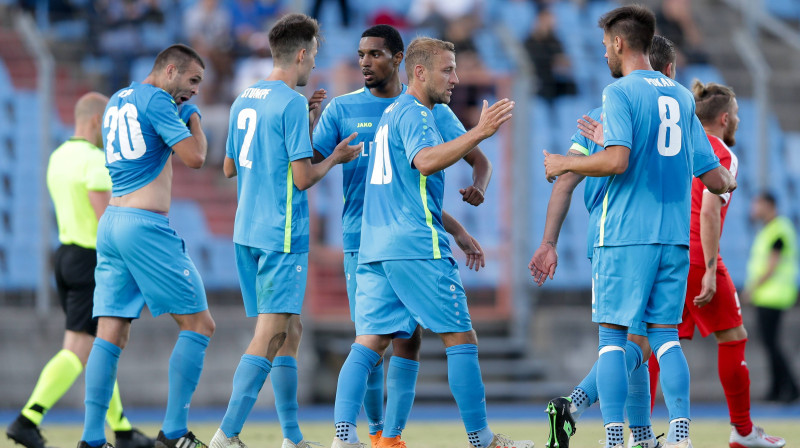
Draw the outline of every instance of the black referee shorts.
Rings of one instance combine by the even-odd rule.
[[[57,288],[61,304],[66,314],[66,329],[71,331],[88,333],[94,336],[97,329],[97,320],[92,318],[93,300],[95,285],[94,271],[97,264],[97,258],[95,249],[89,249],[74,245],[61,245],[55,255],[55,276]]]

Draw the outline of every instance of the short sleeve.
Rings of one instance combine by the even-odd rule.
[[[438,129],[442,138],[445,142],[453,140],[466,133],[466,129],[452,110],[446,104],[437,104],[432,110],[436,123]]]
[[[92,191],[109,191],[112,187],[112,182],[108,170],[105,165],[105,157],[101,150],[93,151],[92,156],[88,158],[85,176],[85,181],[86,189]]]
[[[339,128],[339,121],[336,100],[335,98],[325,107],[315,128],[313,134],[313,148],[326,157],[330,156],[338,143],[342,139]]]
[[[399,115],[396,119],[396,124],[399,135],[409,163],[413,165],[414,158],[418,152],[424,148],[436,146],[443,142],[441,138],[435,122],[432,118],[432,111],[423,106],[415,104],[407,107],[401,111]]]
[[[707,172],[721,165],[719,159],[714,153],[713,148],[699,120],[696,115],[692,114],[694,118],[692,122],[692,138],[693,176],[698,177]]]
[[[296,95],[287,105],[284,111],[283,122],[284,120],[284,139],[289,160],[293,161],[305,158],[312,158],[313,152],[309,135],[309,125],[308,104],[306,98],[300,95]]]
[[[613,84],[604,89],[603,94],[602,109],[604,140],[604,147],[619,145],[632,149],[632,143],[633,139],[632,132],[633,115],[630,103],[627,97],[617,85]]]
[[[156,132],[166,144],[170,147],[183,140],[191,136],[190,131],[179,117],[177,105],[171,97],[163,90],[158,90],[153,96],[148,104],[146,113],[149,120]]]
[[[586,155],[591,155],[590,147],[595,144],[592,140],[582,135],[580,130],[577,130],[571,139],[572,143],[570,150],[574,150]],[[601,121],[602,112],[602,108],[596,108],[586,113],[586,115],[598,122]]]

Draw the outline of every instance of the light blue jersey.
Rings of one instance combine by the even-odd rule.
[[[603,200],[598,233],[595,246],[617,246],[651,244],[689,246],[689,234],[692,174],[698,176],[720,165],[695,114],[695,103],[692,94],[682,86],[659,72],[637,70],[606,87],[603,92],[604,146],[620,145],[630,148],[628,167],[624,173],[609,178]]]
[[[445,176],[443,170],[427,177],[423,175],[413,166],[414,158],[420,150],[444,143],[431,110],[419,103],[412,95],[403,94],[384,112],[375,135],[375,151],[370,157],[366,178],[359,264],[390,260],[415,259],[438,259],[452,257],[442,221],[442,206]]]
[[[602,202],[606,189],[607,177],[586,177],[584,181],[584,201],[586,208],[589,213],[589,219],[587,241],[587,258],[591,259],[600,216],[602,212]],[[570,149],[580,152],[587,156],[598,152],[605,149],[581,134],[581,131],[577,131],[572,138],[572,145]],[[597,122],[601,121],[602,108],[596,108],[586,114]]]
[[[359,252],[361,237],[361,227],[365,185],[370,152],[370,144],[374,139],[378,124],[385,109],[398,99],[375,97],[368,88],[364,87],[351,93],[334,98],[325,108],[314,131],[313,148],[327,158],[340,141],[354,132],[359,134],[350,144],[365,142],[361,157],[342,165],[344,205],[342,214],[343,242],[344,252]],[[448,141],[463,135],[466,130],[449,107],[443,104],[437,104],[433,109],[433,114],[444,141]],[[406,93],[406,86],[402,85],[402,93]]]
[[[259,81],[239,95],[231,107],[226,155],[236,162],[238,174],[237,184],[238,204],[235,220],[233,241],[240,245],[286,253],[308,253],[309,239],[309,212],[306,192],[296,188],[292,179],[291,161],[313,157],[309,134],[308,102],[304,96],[290,88],[282,81]]]
[[[112,181],[112,196],[117,197],[136,191],[153,181],[161,172],[172,151],[171,147],[192,135],[183,121],[179,118],[177,106],[172,97],[164,90],[149,84],[133,82],[130,86],[115,93],[110,99],[105,110],[103,120],[103,143],[106,150],[106,162]]]

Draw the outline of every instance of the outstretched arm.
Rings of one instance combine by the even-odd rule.
[[[431,147],[423,148],[414,156],[413,164],[423,175],[428,176],[451,166],[468,154],[482,141],[490,137],[498,130],[500,126],[511,118],[511,112],[515,103],[507,99],[503,99],[489,107],[488,103],[484,100],[483,108],[478,125],[463,135],[453,140]]]
[[[546,280],[548,276],[552,280],[557,266],[558,257],[556,249],[560,231],[571,204],[571,198],[575,188],[585,177],[572,173],[566,173],[557,179],[553,187],[547,208],[545,228],[541,243],[535,252],[528,266],[535,281],[540,287]],[[567,153],[571,157],[585,157],[580,152],[571,151]]]

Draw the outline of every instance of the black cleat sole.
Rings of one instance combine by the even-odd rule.
[[[548,415],[549,428],[549,432],[547,440],[545,444],[545,448],[569,448],[569,439],[576,431],[575,422],[570,412],[570,401],[565,398],[560,397],[552,400],[549,402],[545,411]]]

